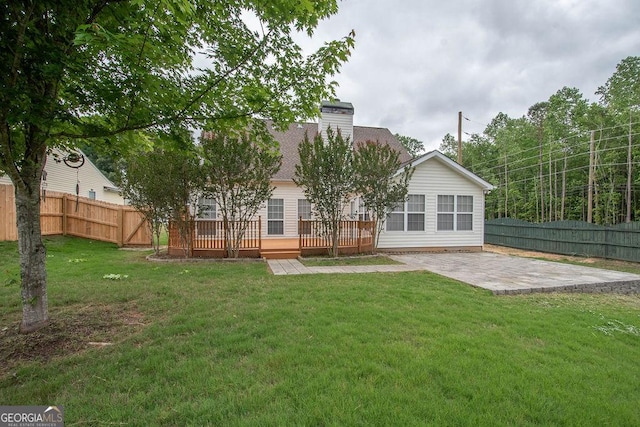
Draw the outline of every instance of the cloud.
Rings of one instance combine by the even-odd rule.
[[[547,98],[564,86],[577,87],[590,101],[596,101],[595,90],[606,82],[622,59],[636,54],[640,31],[637,20],[640,15],[640,3],[633,0],[539,0],[534,2],[521,0],[472,1],[404,0],[396,2],[377,0],[347,0],[339,2],[340,13],[319,25],[313,40],[301,40],[306,50],[317,48],[321,41],[343,37],[353,28],[356,32],[356,46],[352,56],[336,79],[339,83],[338,97],[354,104],[356,125],[388,127],[391,131],[420,139],[431,149],[436,148],[446,133],[456,134],[458,110],[474,121],[463,124],[468,132],[479,132],[499,111],[516,118],[526,114],[528,107]]]

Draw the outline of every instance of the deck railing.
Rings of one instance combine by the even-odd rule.
[[[237,232],[241,224],[238,222],[229,222],[225,227],[225,222],[221,220],[197,219],[191,222],[190,235],[191,248],[189,250],[190,255],[199,250],[212,250],[227,251],[226,232]],[[253,249],[260,249],[261,245],[261,219],[247,221],[247,226],[240,244],[240,250]],[[172,222],[169,225],[169,240],[168,244],[169,248],[174,250],[181,249],[183,245],[177,225]]]
[[[189,241],[188,256],[217,257],[225,257],[227,249],[225,236],[227,231],[239,227],[240,223],[229,223],[225,224],[223,220],[211,220],[200,219],[191,221],[189,239],[181,239],[177,224],[169,223],[169,253],[180,255],[184,252],[183,243]],[[373,250],[373,232],[375,225],[375,221],[344,220],[339,223],[338,245],[341,252],[354,253],[369,252]],[[311,253],[330,248],[330,238],[327,228],[318,220],[307,220],[299,219],[298,224],[298,247],[289,249],[307,250]],[[247,256],[258,256],[262,249],[261,228],[261,217],[255,220],[248,221],[245,233],[240,245],[240,250],[247,254],[253,251],[253,255]]]
[[[372,250],[373,240],[373,228],[375,225],[374,221],[354,220],[343,220],[339,222],[338,245],[341,248],[353,248],[359,252],[364,252]],[[298,228],[300,249],[311,248],[326,248],[330,246],[330,239],[329,232],[321,220],[306,220],[300,219]]]

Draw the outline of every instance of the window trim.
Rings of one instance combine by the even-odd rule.
[[[267,200],[267,235],[272,236],[281,236],[285,235],[285,198],[272,198]],[[271,218],[271,213],[269,209],[269,205],[275,200],[281,201],[282,211],[282,218]],[[282,233],[272,233],[268,224],[278,222],[282,223]]]
[[[300,235],[311,235],[312,225],[310,221],[313,216],[313,209],[311,203],[308,199],[301,199],[299,198],[297,202],[297,209],[298,233]],[[305,218],[301,211],[301,202],[308,204],[308,218]],[[306,211],[306,205],[305,208]]]
[[[436,232],[474,232],[474,196],[467,194],[438,194],[436,198]],[[441,197],[453,197],[453,210],[440,210],[441,205],[440,200]],[[441,215],[451,216],[452,220],[452,228],[448,229],[441,229],[439,220]],[[458,220],[462,215],[471,217],[470,225],[471,229],[459,229]],[[463,211],[459,210],[459,205],[467,203],[460,203],[460,198],[470,198],[470,203],[468,206],[471,210],[465,210]]]
[[[214,198],[206,197],[201,197],[198,201],[198,216],[195,220],[216,220],[218,217],[218,204]],[[200,211],[202,206],[208,206],[209,208],[203,216]]]
[[[426,200],[427,198],[425,194],[417,194],[413,193],[407,195],[407,199],[403,203],[399,203],[392,211],[388,213],[385,219],[385,232],[394,233],[420,233],[426,231]],[[422,215],[422,225],[421,229],[413,230],[409,230],[409,219],[410,215]],[[421,204],[423,209],[421,210],[409,210],[409,200],[412,196],[422,198]],[[402,229],[389,230],[390,218],[393,216],[397,218],[402,216]],[[399,224],[399,221],[395,222]]]
[[[408,194],[407,197],[405,213],[405,230],[409,232],[422,232],[426,231],[426,225],[425,227],[426,219],[426,195],[420,194]],[[421,229],[409,229],[409,219],[410,215],[415,216],[419,215],[422,216]],[[409,200],[412,196],[417,197],[423,199],[419,202],[422,206],[422,210],[409,210],[410,201]]]
[[[300,198],[299,198],[297,202],[297,217],[298,219],[302,218],[304,220],[308,220],[312,219],[313,211],[312,206],[308,199]],[[301,202],[305,202],[308,204],[309,212],[308,218],[305,218],[301,213]]]

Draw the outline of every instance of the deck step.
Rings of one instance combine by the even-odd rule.
[[[263,249],[260,253],[262,258],[271,259],[294,259],[298,258],[301,254],[300,250],[294,250],[272,249]]]

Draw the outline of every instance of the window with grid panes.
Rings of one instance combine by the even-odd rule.
[[[196,235],[201,236],[212,236],[216,234],[216,224],[208,220],[213,220],[217,219],[217,206],[215,200],[211,198],[200,198],[198,205],[197,215],[195,223]]]
[[[386,231],[404,231],[404,203],[396,205],[391,212],[387,215],[386,222]]]
[[[298,219],[307,220],[311,220],[312,216],[312,212],[311,203],[306,199],[298,199]],[[304,234],[311,234],[311,223],[306,221],[302,221],[299,225],[299,233]]]
[[[425,231],[425,195],[408,195],[407,206],[407,231]]]
[[[280,235],[284,234],[284,199],[269,199],[267,205],[267,235]]]
[[[452,195],[438,195],[437,200],[437,230],[440,231],[454,230],[454,209],[455,197]]]
[[[469,231],[473,230],[473,196],[459,195],[460,196],[448,195],[438,195],[437,204],[437,231]]]
[[[456,229],[459,231],[471,231],[473,228],[473,196],[457,196],[457,208]]]

